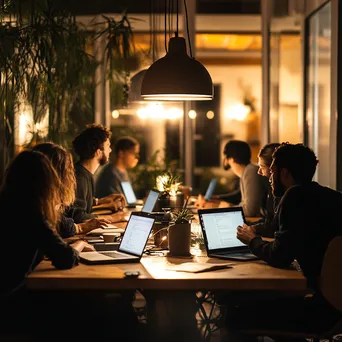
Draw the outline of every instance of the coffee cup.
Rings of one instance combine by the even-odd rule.
[[[105,243],[109,243],[114,242],[116,238],[120,236],[120,233],[103,233],[102,236],[103,236],[103,240]]]

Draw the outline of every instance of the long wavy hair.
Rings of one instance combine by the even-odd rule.
[[[57,144],[50,142],[45,143],[40,143],[34,146],[33,149],[34,151],[38,151],[42,153],[48,157],[56,171],[61,181],[61,186],[60,190],[62,202],[61,204],[65,207],[69,206],[74,202],[75,198],[76,182],[74,166],[72,156],[65,148]]]
[[[14,207],[18,205],[18,201],[22,205],[22,209],[32,217],[40,217],[47,220],[54,228],[58,224],[60,217],[60,212],[58,208],[61,202],[59,187],[61,187],[61,183],[56,171],[47,157],[42,153],[35,151],[23,151],[15,157],[7,169],[0,190],[0,202],[2,207]]]

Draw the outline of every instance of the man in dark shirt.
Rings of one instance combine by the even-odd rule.
[[[122,195],[115,194],[102,198],[95,198],[94,180],[93,175],[99,166],[107,163],[108,161],[111,150],[110,143],[110,131],[101,125],[91,124],[73,140],[73,146],[75,153],[79,156],[79,160],[75,165],[76,180],[77,184],[75,206],[78,207],[78,216],[83,216],[78,218],[80,222],[97,216],[91,213],[94,205],[105,205],[115,211],[123,207],[125,203],[125,201]],[[120,218],[110,215],[107,217],[110,222],[120,221]]]
[[[270,302],[263,301],[249,305],[252,310],[246,307],[242,308],[235,313],[234,325],[240,328],[268,328],[280,330],[307,329],[313,328],[325,330],[336,322],[341,314],[328,304],[320,293],[318,285],[318,281],[325,252],[329,243],[334,237],[342,234],[342,229],[340,223],[340,211],[342,207],[342,194],[311,181],[316,170],[317,160],[313,151],[302,144],[293,145],[288,143],[283,143],[274,153],[271,168],[271,184],[274,196],[283,196],[279,204],[278,211],[276,215],[279,223],[279,231],[275,233],[275,239],[271,242],[263,241],[261,237],[257,236],[254,229],[246,225],[237,227],[237,236],[239,240],[248,245],[251,251],[262,260],[273,266],[283,268],[289,267],[296,260],[308,281],[308,286],[314,291],[314,295],[309,298],[276,299]],[[251,317],[254,311],[255,317]]]
[[[123,193],[121,186],[121,182],[130,180],[127,170],[135,167],[139,161],[140,145],[136,139],[128,136],[124,136],[119,138],[115,143],[114,149],[115,155],[115,159],[114,163],[111,162],[99,168],[95,175],[95,193],[96,197],[104,197],[114,193],[118,194]]]

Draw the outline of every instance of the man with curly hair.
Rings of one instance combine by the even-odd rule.
[[[93,176],[98,167],[107,163],[111,152],[111,146],[110,142],[111,132],[104,126],[96,124],[90,124],[80,134],[75,137],[72,143],[75,153],[79,156],[79,160],[75,165],[75,169],[77,185],[76,190],[76,198],[75,205],[83,210],[83,221],[97,216],[91,213],[93,206],[104,204],[106,205],[114,211],[121,210],[125,204],[125,200],[123,196],[119,194],[114,194],[101,198],[94,197],[95,192],[94,185],[94,178]],[[111,223],[119,220],[114,218],[112,214],[108,218]]]

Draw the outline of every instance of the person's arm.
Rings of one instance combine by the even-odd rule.
[[[62,215],[61,220],[59,224],[59,227],[58,232],[62,238],[67,238],[75,235],[76,233],[76,229],[75,224],[73,219],[64,215]]]
[[[244,213],[246,217],[257,217],[261,216],[261,209],[263,201],[266,197],[266,188],[264,189],[261,176],[258,175],[257,172],[253,169],[246,173],[243,177],[243,185],[244,189],[243,193],[244,197],[239,205],[242,206]]]
[[[43,222],[40,224],[35,226],[35,230],[34,232],[36,241],[38,242],[39,250],[50,259],[52,263],[56,268],[61,269],[68,269],[78,265],[79,259],[78,252],[72,247],[65,243],[62,239],[51,227],[47,222]]]
[[[69,217],[73,219],[75,224],[81,223],[93,218],[95,218],[98,216],[95,214],[89,214],[83,209],[76,206],[69,206],[65,213],[66,217]]]
[[[287,267],[294,261],[297,248],[298,237],[302,229],[303,224],[305,224],[304,220],[304,216],[301,209],[301,203],[302,199],[297,195],[297,189],[290,189],[281,202],[279,206],[279,231],[274,234],[275,240],[272,242],[265,242],[259,237],[255,237],[250,241],[249,246],[253,254],[257,255],[261,259],[273,266],[280,267]]]

